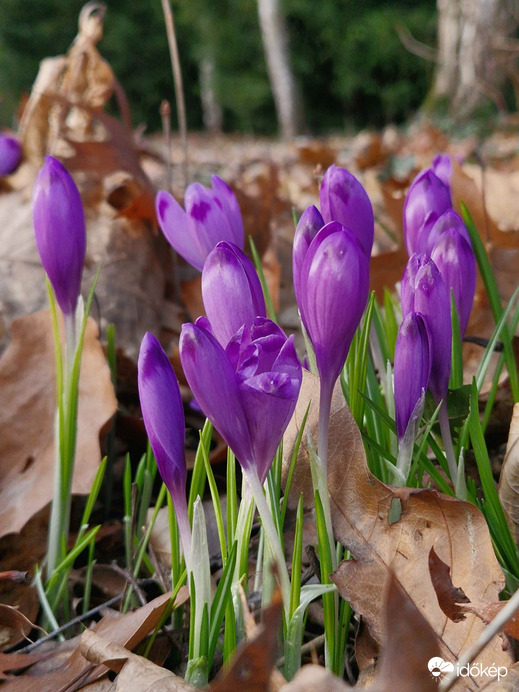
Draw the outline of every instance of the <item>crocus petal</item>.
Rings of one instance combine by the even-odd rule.
[[[369,261],[354,233],[335,222],[328,224],[316,235],[306,254],[301,273],[300,281],[302,297],[299,303],[301,318],[314,348],[318,369],[324,386],[332,387],[344,364],[354,333],[359,323],[365,307],[369,286]]]
[[[315,206],[311,205],[302,214],[296,227],[293,243],[293,279],[296,301],[299,302],[301,291],[299,284],[299,279],[304,258],[310,244],[318,232],[325,224],[321,215]]]
[[[424,247],[421,251],[430,256],[435,245],[442,234],[450,230],[456,230],[465,240],[471,249],[472,245],[469,234],[460,216],[452,209],[447,209],[436,221],[426,236],[420,244]]]
[[[374,234],[374,216],[372,206],[368,196],[360,182],[348,171],[333,165],[328,168],[323,178],[320,189],[320,201],[321,213],[325,223],[336,221],[352,231],[358,239],[365,253],[369,257],[372,249]]]
[[[201,327],[189,323],[183,325],[179,345],[181,362],[186,378],[195,398],[203,411],[235,454],[241,465],[247,468],[253,463],[253,455],[247,421],[243,408],[235,372],[223,348],[214,336]]]
[[[185,195],[185,207],[190,229],[190,234],[199,256],[205,259],[218,242],[222,241],[235,242],[235,237],[233,227],[227,216],[225,207],[213,190],[208,190],[197,182],[188,186]]]
[[[410,312],[404,319],[400,327],[396,341],[394,365],[394,390],[397,432],[399,440],[403,438],[411,415],[422,394],[422,390],[427,388],[431,370],[430,343],[429,331],[422,316],[414,312]]]
[[[0,177],[8,175],[15,171],[19,164],[22,156],[22,148],[20,143],[16,138],[0,133]]]
[[[244,247],[244,232],[242,216],[236,196],[232,189],[222,179],[214,174],[211,179],[212,187],[217,197],[221,202],[227,218],[232,229],[233,237],[231,241],[241,249]]]
[[[186,476],[185,445],[185,423],[183,406],[179,386],[170,361],[157,340],[152,334],[146,333],[142,341],[138,361],[138,388],[142,414],[149,441],[155,456],[159,473],[171,495],[176,509],[185,505]]]
[[[42,265],[53,288],[58,303],[65,316],[74,313],[81,287],[81,281],[86,249],[86,235],[84,214],[80,195],[72,177],[58,160],[50,156],[46,156],[44,164],[37,177],[33,195],[33,218],[36,242]]]
[[[212,326],[213,333],[220,342],[225,347],[242,325],[251,323],[257,315],[266,316],[266,309],[260,282],[253,265],[249,259],[236,245],[224,241],[219,243],[208,256],[202,272],[202,295],[207,316]]]
[[[452,160],[449,154],[438,154],[433,161],[432,168],[434,172],[443,183],[450,189],[450,185],[452,176]]]
[[[461,337],[463,338],[466,330],[473,304],[476,282],[476,262],[472,248],[466,240],[458,230],[452,228],[440,234],[431,254],[431,258],[435,263],[439,270],[447,289],[453,291],[458,317]]]
[[[429,387],[437,403],[446,396],[451,368],[451,348],[452,332],[450,312],[450,299],[448,291],[438,269],[432,260],[425,255],[412,255],[405,268],[401,284],[401,301],[403,318],[413,311],[421,314],[427,325],[431,340],[431,373],[429,383]]]
[[[284,432],[292,416],[298,396],[300,382],[292,380],[287,373],[277,372],[265,372],[243,381],[240,385],[240,391],[249,426],[257,472],[262,484],[265,479]]]
[[[176,251],[180,255],[190,264],[201,271],[205,260],[205,255],[201,255],[197,250],[197,247],[193,239],[186,212],[174,198],[173,196],[164,191],[160,191],[156,197],[156,212],[160,227],[164,235],[170,244]]]
[[[409,188],[404,204],[403,216],[404,238],[408,254],[424,252],[426,248],[426,242],[427,236],[437,220],[443,213],[452,207],[449,189],[431,169],[426,169],[417,176]]]

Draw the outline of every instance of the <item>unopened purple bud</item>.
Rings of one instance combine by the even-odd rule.
[[[353,232],[358,239],[365,253],[369,257],[371,253],[374,236],[374,217],[372,205],[364,188],[358,180],[349,171],[333,165],[328,168],[323,178],[320,189],[320,203],[322,217],[325,223],[336,221]]]
[[[453,209],[449,209],[439,217],[430,230],[426,238],[423,238],[423,252],[431,257],[432,251],[440,236],[446,231],[455,230],[463,237],[471,249],[472,246],[469,234],[461,218]]]
[[[22,148],[20,142],[14,137],[0,133],[0,177],[8,175],[14,172],[19,165],[22,155]]]
[[[174,499],[178,494],[185,494],[186,482],[185,439],[185,424],[183,404],[178,383],[170,362],[155,336],[148,332],[142,340],[138,362],[138,386],[141,409],[145,426],[161,478]]]
[[[422,316],[414,312],[410,312],[404,319],[400,327],[396,341],[394,365],[394,389],[397,433],[398,439],[402,440],[411,416],[422,394],[423,390],[427,389],[431,370],[430,339],[427,326]]]
[[[452,332],[450,310],[450,299],[448,291],[438,269],[433,261],[424,254],[419,255],[413,254],[407,263],[401,283],[401,294],[402,314],[404,318],[411,312],[420,313],[425,321],[428,329],[431,341],[431,373],[429,381],[429,388],[437,402],[444,398],[447,392],[451,366],[451,348]]]
[[[156,211],[160,226],[165,236],[174,249],[190,264],[201,272],[208,255],[219,241],[230,241],[243,250],[244,235],[242,218],[236,198],[230,187],[217,176],[212,176],[212,189],[208,189],[197,183],[189,185],[185,194],[185,211],[169,193],[162,191],[156,196]]]
[[[224,347],[244,324],[250,325],[257,316],[266,317],[266,308],[260,281],[251,260],[234,244],[223,241],[217,244],[208,256],[202,272],[202,293],[205,310],[215,336]]]
[[[458,317],[460,333],[462,339],[466,331],[474,299],[476,282],[476,262],[472,248],[460,231],[453,227],[442,232],[432,250],[431,257],[438,269],[448,290],[453,292]]]
[[[65,316],[74,313],[81,287],[81,281],[86,249],[86,235],[84,214],[80,194],[71,176],[58,160],[50,156],[46,156],[44,164],[37,177],[33,195],[33,218],[36,242],[42,265],[53,288],[58,303]]]
[[[426,169],[417,176],[408,190],[404,204],[403,217],[404,239],[409,257],[414,253],[425,252],[428,234],[440,216],[446,211],[452,207],[451,201],[450,190],[431,169]]]
[[[355,234],[336,221],[326,225],[318,232],[308,247],[304,260],[300,266],[294,262],[294,284],[299,287],[298,303],[302,321],[315,351],[317,365],[324,387],[331,388],[344,364],[353,337],[365,309],[369,288],[369,259]]]

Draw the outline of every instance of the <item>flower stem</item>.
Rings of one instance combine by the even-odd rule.
[[[244,473],[258,509],[267,543],[277,565],[281,586],[282,595],[285,614],[288,622],[288,618],[290,607],[290,582],[286,562],[270,511],[258,476],[254,470],[249,469]]]

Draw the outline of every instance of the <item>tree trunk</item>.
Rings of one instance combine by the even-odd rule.
[[[432,96],[434,104],[441,102],[448,103],[451,114],[458,117],[468,117],[487,100],[491,99],[499,110],[506,110],[503,88],[511,65],[509,39],[514,33],[519,20],[510,3],[505,0],[437,0],[438,12],[438,59]]]
[[[287,29],[279,4],[279,0],[258,0],[258,6],[259,20],[269,76],[282,137],[287,139],[293,137],[301,132],[303,120],[302,102],[297,87],[296,82],[289,63],[289,45]]]
[[[211,134],[220,134],[222,131],[222,109],[217,99],[214,86],[215,64],[213,60],[206,57],[201,60],[199,64],[200,92],[201,99],[203,120],[205,129]]]

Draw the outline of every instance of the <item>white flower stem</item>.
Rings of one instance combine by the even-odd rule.
[[[281,587],[284,609],[288,622],[288,617],[290,605],[290,582],[285,557],[283,553],[280,541],[257,473],[254,469],[249,469],[243,473],[245,475],[255,501],[261,520],[267,544],[273,556],[277,566]]]

